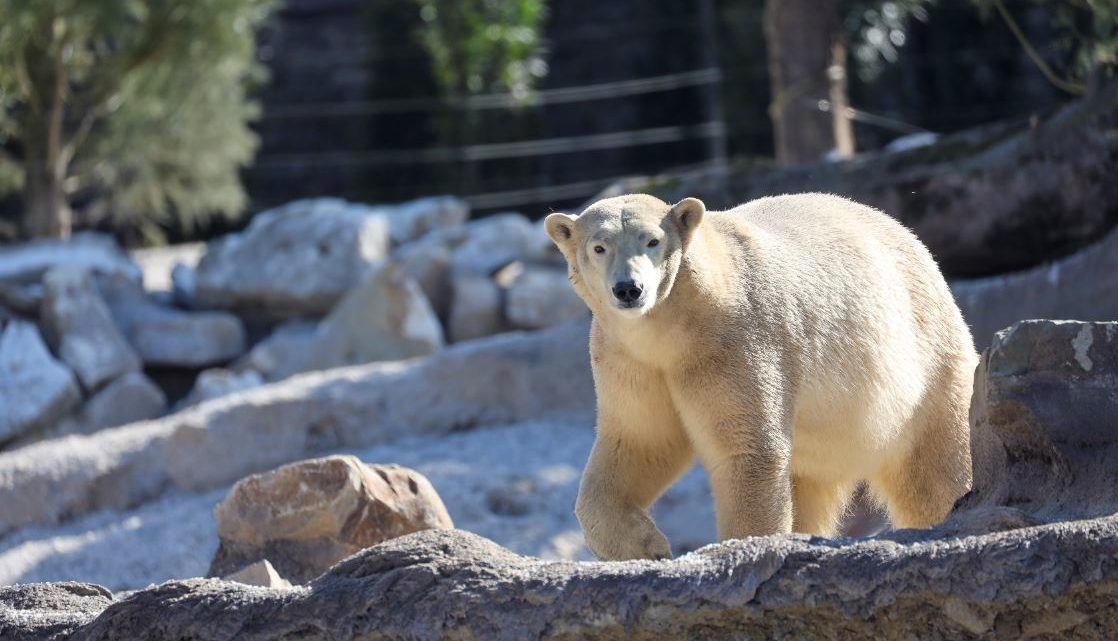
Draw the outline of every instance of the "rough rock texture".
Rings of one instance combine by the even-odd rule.
[[[142,289],[134,283],[118,278],[100,279],[99,285],[115,320],[146,365],[198,368],[226,362],[240,355],[245,349],[245,330],[240,320],[229,312],[189,312],[159,304],[148,297]]]
[[[813,539],[802,536],[760,537],[710,546],[673,561],[608,563],[549,562],[516,555],[478,536],[459,531],[429,530],[389,541],[344,561],[307,587],[267,590],[216,580],[175,581],[141,590],[110,605],[74,637],[86,640],[129,638],[160,640],[236,638],[240,641],[289,638],[317,640],[384,639],[486,639],[517,641],[528,639],[748,639],[759,638],[836,639],[1103,638],[1118,625],[1113,599],[1118,586],[1118,519],[1108,518],[964,537],[928,533],[922,542],[905,533],[862,541]]]
[[[249,369],[240,372],[219,368],[212,368],[203,371],[199,374],[191,391],[178,405],[179,408],[187,407],[220,397],[258,387],[264,384],[264,380],[259,372]]]
[[[201,305],[279,317],[325,314],[362,276],[368,266],[386,256],[389,248],[389,222],[371,208],[331,198],[298,201],[257,215],[244,232],[226,236],[210,245],[195,272],[195,297]]]
[[[45,336],[62,361],[73,369],[84,388],[91,391],[126,373],[138,371],[141,366],[141,361],[115,323],[108,307],[98,292],[91,276],[85,268],[62,266],[48,271],[43,280],[44,292],[41,313]]]
[[[377,208],[388,218],[390,236],[393,243],[398,245],[415,240],[433,231],[462,226],[469,217],[469,205],[463,200],[450,196],[438,196],[418,199],[394,206]]]
[[[456,343],[508,331],[509,327],[504,317],[502,299],[503,293],[499,285],[488,276],[464,271],[455,274],[452,281],[453,296],[448,323],[449,339]]]
[[[277,381],[306,370],[311,347],[314,341],[318,323],[312,321],[292,320],[281,324],[267,337],[258,343],[244,356],[233,365],[234,369],[242,371],[248,369],[258,372],[267,381]]]
[[[445,433],[473,427],[584,413],[593,407],[593,387],[586,350],[588,323],[577,322],[529,334],[508,334],[449,348],[426,358],[396,363],[375,364],[307,374],[199,405],[157,420],[34,445],[0,455],[0,534],[35,523],[50,523],[95,510],[136,505],[174,487],[198,490],[218,487],[256,472],[337,448],[373,445],[412,435]]]
[[[987,346],[995,332],[1019,320],[1042,318],[1071,318],[1090,321],[1118,320],[1118,231],[1113,231],[1102,240],[1071,256],[1048,265],[1017,273],[980,279],[955,281],[950,286],[971,330],[979,350]]]
[[[77,629],[91,621],[111,603],[112,595],[110,591],[98,585],[69,582],[57,582],[29,585],[0,586],[0,639],[10,641],[67,639]]]
[[[267,559],[265,559],[254,563],[222,578],[227,580],[254,586],[273,588],[291,588],[291,583],[281,576]]]
[[[51,423],[64,415],[80,401],[80,391],[72,372],[50,354],[34,324],[22,321],[8,321],[0,333],[0,409],[0,444],[34,429]]]
[[[1005,504],[1028,514],[1030,518],[1048,520],[1093,517],[1118,513],[1118,368],[1118,323],[1035,320],[1020,322],[996,334],[978,367],[971,414],[975,475],[975,488],[963,503],[968,506]]]
[[[507,280],[501,283],[505,290],[505,317],[512,326],[521,329],[538,329],[588,315],[588,310],[585,304],[572,288],[565,269],[527,265],[517,262],[503,269],[498,275],[498,281]]]
[[[319,325],[309,351],[307,369],[322,369],[380,361],[399,360],[431,354],[443,346],[443,333],[437,317],[416,282],[394,262],[386,261],[370,269],[362,281],[349,292]]]
[[[238,481],[214,511],[220,542],[208,575],[221,576],[267,558],[283,577],[302,584],[320,575],[332,565],[358,551],[395,537],[430,528],[452,529],[453,524],[439,496],[426,478],[413,470],[394,465],[366,465],[353,456],[333,456],[294,463]]]
[[[46,239],[14,245],[6,245],[0,255],[0,282],[23,284],[38,283],[47,271],[55,267],[64,266],[83,269],[97,274],[119,274],[140,281],[141,271],[120,249],[110,236],[87,233],[73,234],[69,241]]]

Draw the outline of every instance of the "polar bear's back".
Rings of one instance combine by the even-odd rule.
[[[793,462],[817,470],[836,461],[835,443],[846,443],[850,448],[840,459],[854,468],[873,464],[860,456],[875,457],[878,443],[894,449],[905,436],[901,432],[940,369],[974,358],[973,339],[931,254],[912,233],[890,217],[874,209],[834,195],[800,194],[755,200],[712,218],[724,236],[740,241],[743,251],[757,257],[746,262],[752,273],[741,274],[741,285],[750,297],[767,307],[780,310],[778,321],[791,336],[801,380],[797,414],[798,451]],[[871,428],[858,434],[827,433],[837,425],[863,425]],[[812,452],[812,443],[822,444],[819,452]],[[775,332],[778,328],[768,327],[759,331]]]

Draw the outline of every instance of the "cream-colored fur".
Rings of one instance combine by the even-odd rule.
[[[806,194],[759,199],[725,212],[708,212],[699,200],[687,198],[673,207],[651,196],[631,195],[597,201],[578,216],[551,214],[545,223],[549,234],[566,256],[573,286],[593,312],[590,346],[598,403],[597,437],[582,478],[576,510],[589,547],[603,559],[670,557],[668,542],[649,516],[648,506],[698,458],[710,476],[721,539],[795,531],[831,536],[856,483],[865,479],[897,527],[925,527],[940,521],[971,483],[967,413],[976,358],[968,329],[928,250],[905,228],[876,210],[832,195]],[[611,290],[627,278],[642,287],[641,299],[626,307]]]

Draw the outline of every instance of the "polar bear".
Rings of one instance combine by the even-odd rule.
[[[700,200],[689,197],[672,206],[650,195],[629,195],[599,200],[578,215],[550,214],[544,222],[548,234],[567,259],[571,284],[593,313],[590,353],[597,398],[597,435],[581,481],[575,510],[589,547],[602,559],[669,558],[670,546],[647,512],[654,500],[698,458],[708,473],[716,509],[719,540],[792,531],[832,536],[850,495],[861,480],[886,507],[896,528],[923,528],[942,520],[971,483],[968,413],[977,355],[967,326],[931,255],[912,233],[882,212],[833,195],[803,194],[762,198],[723,212],[707,211]]]

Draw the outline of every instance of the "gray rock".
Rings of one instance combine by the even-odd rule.
[[[497,280],[505,289],[505,317],[512,326],[521,329],[539,329],[589,315],[588,307],[573,290],[565,268],[544,267],[515,262],[500,271]]]
[[[49,425],[63,416],[80,401],[81,395],[73,374],[67,367],[52,357],[34,325],[23,321],[8,321],[0,335],[0,409],[0,443],[42,426]]]
[[[173,290],[174,272],[177,268],[190,270],[198,263],[205,251],[205,243],[195,242],[132,250],[129,256],[142,271],[144,290],[156,292],[161,291],[168,292]]]
[[[98,282],[114,318],[146,365],[200,368],[230,361],[245,351],[245,330],[240,320],[230,313],[214,311],[185,311],[161,304],[152,299],[137,284],[118,278],[103,278]]]
[[[263,376],[255,370],[247,369],[239,372],[220,368],[212,368],[203,371],[199,374],[191,391],[178,405],[180,409],[232,394],[255,388],[264,384]]]
[[[368,266],[386,257],[389,247],[389,224],[385,217],[369,207],[329,198],[298,201],[257,215],[243,233],[228,235],[210,245],[195,272],[196,298],[201,305],[279,317],[325,314],[362,277]]]
[[[451,273],[450,267],[452,252],[448,245],[432,235],[400,247],[393,255],[393,260],[397,262],[403,270],[415,280],[430,303],[437,316],[444,321],[449,318],[452,296]]]
[[[139,283],[142,271],[120,249],[110,236],[90,233],[76,233],[68,241],[49,239],[43,239],[15,245],[6,245],[0,255],[0,281],[12,284],[27,284],[38,283],[46,272],[55,267],[65,266],[100,274],[122,275]]]
[[[42,287],[37,283],[30,285],[18,285],[0,282],[0,305],[19,315],[32,318],[38,318],[43,296]]]
[[[444,345],[442,329],[438,319],[416,282],[398,265],[390,260],[371,268],[361,282],[348,293],[319,325],[312,343],[307,364],[310,369],[323,369],[381,361],[399,360],[432,354]]]
[[[50,641],[67,639],[79,628],[89,623],[112,602],[112,592],[98,585],[69,582],[47,583],[10,586],[0,586],[0,637],[6,641]]]
[[[462,226],[469,217],[469,205],[463,200],[450,196],[438,196],[418,199],[390,207],[381,208],[389,222],[389,230],[392,242],[397,245],[413,241],[433,231]]]
[[[164,413],[167,408],[167,399],[161,389],[142,373],[132,372],[122,376],[106,386],[86,402],[77,417],[83,433],[89,433],[102,429],[154,418]]]
[[[266,381],[277,381],[307,370],[310,350],[314,341],[318,323],[310,321],[292,320],[281,324],[266,338],[258,343],[243,357],[236,362],[233,369],[241,371],[249,369],[259,372]]]
[[[181,264],[177,264],[172,269],[170,273],[172,298],[177,304],[187,308],[191,308],[195,307],[196,276],[194,267]]]
[[[466,236],[454,249],[452,267],[455,273],[466,272],[476,274],[490,275],[499,268],[513,261],[531,254],[537,249],[538,236],[530,221],[519,213],[503,213],[472,221],[465,226]]]
[[[294,463],[240,480],[214,511],[220,543],[209,571],[209,576],[222,576],[235,569],[265,559],[270,560],[284,577],[299,583],[310,581],[347,556],[392,538],[430,528],[452,528],[453,524],[440,498],[427,479],[416,471],[395,465],[369,465],[351,456],[333,456]]]
[[[453,295],[448,323],[449,338],[454,342],[460,342],[504,332],[510,329],[504,317],[502,290],[492,278],[486,275],[464,271],[455,273],[452,281]]]
[[[399,363],[374,364],[308,374],[243,392],[220,402],[202,404],[160,419],[0,453],[0,535],[31,524],[51,523],[95,510],[135,505],[174,487],[196,490],[216,488],[253,473],[343,447],[362,447],[409,437],[540,418],[583,417],[593,409],[594,398],[587,351],[588,323],[580,322],[531,333],[511,333],[444,349],[428,357]]]
[[[1088,321],[1118,320],[1118,229],[1095,244],[1069,257],[1056,261],[1049,265],[1011,274],[971,280],[958,280],[951,283],[951,289],[971,329],[979,351],[987,346],[995,332],[1019,320],[1045,318],[1071,318]]]
[[[138,591],[107,605],[101,616],[79,629],[82,641],[135,638],[149,641],[232,638],[247,641],[295,637],[311,640],[402,639],[429,641],[440,639],[581,639],[589,641],[684,639],[900,639],[953,640],[963,638],[1103,638],[1118,625],[1113,596],[1118,587],[1118,516],[964,537],[943,536],[931,531],[921,539],[895,535],[865,540],[826,540],[797,535],[747,538],[710,546],[673,561],[606,563],[551,562],[516,555],[479,536],[456,530],[428,530],[389,541],[344,560],[307,587],[267,590],[216,580],[172,581]]]
[[[115,323],[108,307],[98,292],[91,276],[84,268],[62,266],[50,270],[43,279],[44,293],[41,314],[45,336],[61,359],[74,370],[85,389],[92,391],[125,373],[138,371],[141,367],[141,361]]]
[[[1019,322],[996,334],[979,365],[970,415],[975,476],[974,489],[964,500],[964,506],[1008,505],[1037,519],[1049,521],[1114,514],[1118,511],[1118,486],[1115,482],[1114,462],[1118,456],[1118,323],[1036,320]]]

